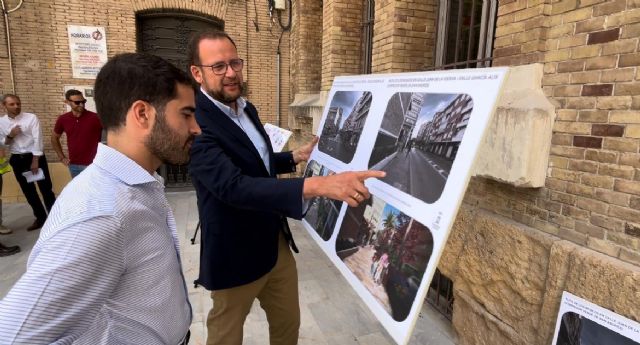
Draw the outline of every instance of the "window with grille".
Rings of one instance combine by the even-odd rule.
[[[427,295],[427,302],[448,319],[448,320],[452,320],[454,296],[453,295],[453,283],[449,278],[444,275],[437,269],[431,282]]]
[[[436,48],[436,61],[434,69],[474,68],[491,66],[492,53],[498,0],[440,0]]]

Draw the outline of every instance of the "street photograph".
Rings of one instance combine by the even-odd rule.
[[[354,208],[349,208],[345,215],[336,240],[336,254],[395,321],[403,321],[407,317],[415,298],[433,250],[433,236],[428,228],[372,194],[369,200]]]
[[[372,100],[372,92],[337,91],[331,101],[325,122],[320,137],[318,145],[319,150],[345,163],[350,163],[354,155],[365,123],[368,115]]]
[[[440,198],[466,129],[474,103],[468,94],[445,94],[398,92],[393,95],[388,103],[368,164],[369,169],[386,171],[387,175],[382,181],[427,203],[433,203]]]
[[[563,315],[557,339],[554,345],[613,345],[637,345],[640,344],[614,331],[576,313],[572,312],[568,312]]]
[[[318,234],[324,241],[328,241],[331,237],[333,233],[342,203],[341,201],[331,199],[324,197],[314,197],[308,201],[308,207],[304,219]],[[312,160],[308,164],[305,170],[304,177],[321,176],[333,175],[335,173],[316,161]]]

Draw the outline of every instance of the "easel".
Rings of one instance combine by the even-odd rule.
[[[191,243],[192,245],[195,244],[196,236],[197,238],[198,230],[199,230],[201,225],[200,221],[199,220],[196,227],[192,238],[191,239]],[[197,288],[198,286],[197,280],[194,280],[194,288]]]
[[[200,221],[198,222],[196,227],[192,238],[191,237],[191,241],[192,245],[195,244],[196,237],[198,233],[198,231],[200,228]]]

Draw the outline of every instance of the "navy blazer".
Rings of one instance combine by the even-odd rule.
[[[191,149],[190,171],[195,189],[202,232],[199,276],[197,283],[210,290],[225,289],[253,282],[274,268],[277,258],[279,233],[287,223],[285,217],[302,219],[302,204],[303,178],[276,179],[276,174],[296,171],[291,152],[274,153],[267,135],[258,117],[257,111],[251,103],[247,102],[245,111],[268,145],[271,171],[267,170],[258,152],[249,138],[236,124],[199,90],[196,96],[196,119],[202,131],[196,138]]]

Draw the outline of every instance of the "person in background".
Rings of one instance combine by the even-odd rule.
[[[21,101],[17,95],[7,94],[2,97],[2,104],[8,113],[0,118],[0,142],[9,146],[11,167],[25,197],[31,207],[36,220],[26,229],[29,231],[41,228],[47,219],[47,214],[53,206],[56,200],[46,158],[43,149],[42,133],[39,120],[35,114],[22,112]],[[29,183],[23,173],[30,171],[34,174],[38,173],[41,168],[45,178],[33,183]],[[36,189],[36,182],[44,202],[44,206]]]
[[[59,159],[69,169],[72,179],[80,173],[92,162],[96,154],[98,144],[101,140],[102,130],[102,126],[99,118],[97,114],[84,109],[87,101],[79,90],[71,89],[65,93],[65,102],[72,110],[63,114],[58,117],[53,130],[51,138],[52,147],[57,154]],[[69,157],[65,157],[60,140],[63,133],[66,133]]]
[[[0,234],[10,234],[12,233],[11,229],[6,228],[3,224],[2,213],[2,199],[1,199],[3,183],[3,175],[11,170],[10,169],[8,161],[6,158],[6,151],[4,145],[0,144]],[[12,255],[20,252],[20,246],[10,246],[8,247],[0,243],[0,257]]]
[[[0,302],[0,344],[125,344],[164,345],[187,344],[192,312],[182,271],[175,220],[165,195],[162,179],[156,172],[162,163],[183,164],[188,163],[191,144],[200,131],[194,117],[195,105],[193,88],[188,74],[159,57],[145,54],[129,53],[112,57],[101,69],[94,84],[97,108],[107,132],[107,145],[99,144],[93,164],[66,186],[55,205],[30,256],[25,273]]]

